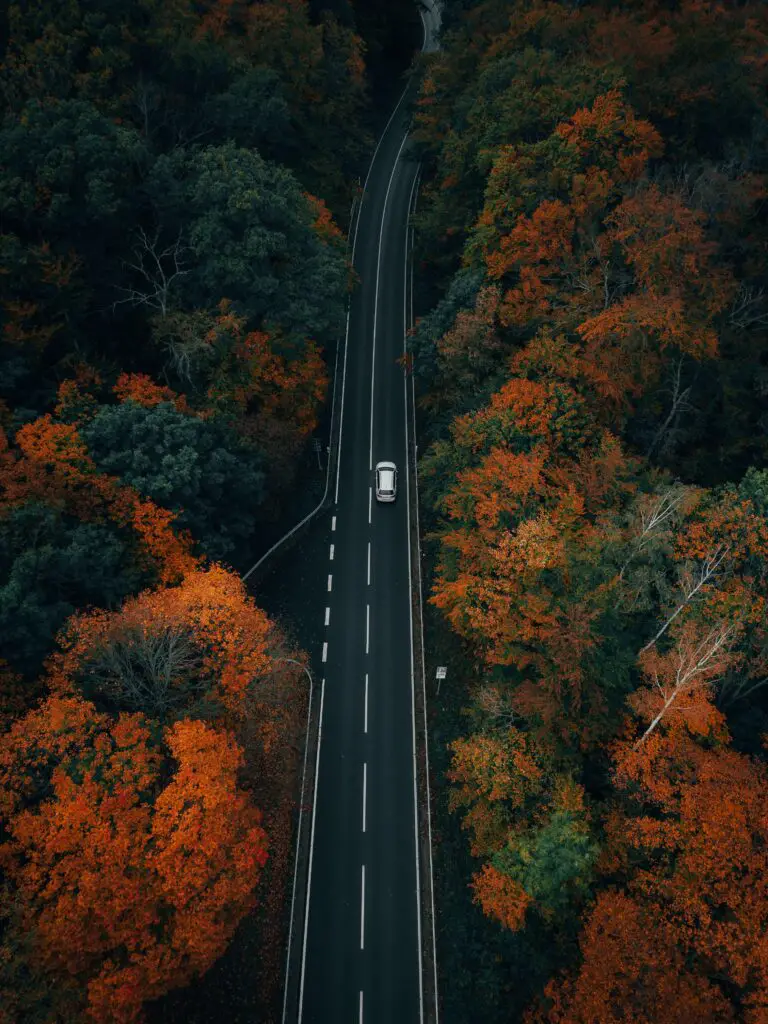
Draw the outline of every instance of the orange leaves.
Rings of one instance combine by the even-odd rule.
[[[523,325],[531,318],[545,316],[552,311],[552,300],[559,290],[572,259],[575,220],[570,208],[559,200],[549,201],[545,200],[536,209],[530,218],[521,215],[511,231],[501,239],[499,248],[487,256],[488,273],[492,279],[500,279],[516,269],[519,279],[518,284],[505,292],[500,313],[501,323]]]
[[[179,766],[172,780],[156,800],[152,826],[153,866],[159,877],[164,895],[183,918],[183,924],[175,928],[174,941],[194,963],[210,963],[220,955],[233,931],[232,922],[220,913],[222,906],[235,905],[243,911],[253,905],[253,884],[267,860],[267,836],[260,824],[261,815],[244,792],[233,791],[243,755],[233,738],[201,722],[181,721],[165,733],[170,753]]]
[[[163,402],[172,403],[179,412],[189,412],[185,396],[180,396],[169,387],[158,385],[149,375],[141,373],[129,373],[123,372],[119,376],[112,390],[121,402],[132,401],[146,408],[151,408]]]
[[[15,436],[22,457],[8,451],[0,469],[0,480],[8,506],[35,499],[51,504],[58,503],[85,521],[98,521],[108,517],[118,524],[135,530],[150,569],[155,570],[162,582],[173,582],[197,566],[199,560],[190,553],[191,539],[187,534],[174,531],[175,514],[156,505],[150,499],[142,499],[132,488],[121,485],[117,479],[105,476],[98,472],[75,425],[56,422],[47,414],[21,428]],[[87,382],[60,393],[60,406],[76,416],[86,414],[89,406]]]
[[[621,1024],[631,1020],[633,1024],[720,1024],[733,1019],[728,1003],[715,986],[709,983],[705,976],[687,963],[672,934],[662,928],[634,901],[623,893],[608,891],[600,894],[580,939],[583,962],[575,977],[549,983],[544,992],[549,1008],[527,1014],[526,1024]]]
[[[519,217],[512,231],[502,239],[499,251],[489,256],[487,261],[489,274],[492,279],[498,279],[508,272],[511,266],[520,263],[529,266],[538,263],[551,264],[561,257],[570,255],[572,248],[572,236],[575,225],[573,214],[563,202],[555,200],[541,202],[530,218],[525,216]]]
[[[556,134],[575,148],[585,163],[601,166],[614,176],[627,181],[635,180],[643,175],[649,159],[660,156],[663,151],[663,143],[660,135],[649,122],[637,118],[632,108],[627,105],[618,89],[614,89],[596,98],[591,108],[579,109],[568,122],[559,124],[555,130]]]
[[[654,932],[669,936],[686,959],[723,984],[728,994],[742,1009],[739,1019],[759,1024],[768,996],[768,945],[764,942],[768,926],[768,828],[764,800],[768,771],[765,764],[722,746],[728,737],[722,726],[706,746],[684,729],[674,727],[654,734],[640,751],[630,751],[622,744],[616,746],[615,777],[618,786],[630,792],[635,811],[620,825],[638,867],[628,886],[653,919]]]
[[[309,193],[303,193],[316,215],[316,219],[313,224],[313,228],[318,236],[325,242],[344,242],[344,237],[343,233],[334,221],[332,215],[323,200]],[[355,64],[356,71],[359,64]]]
[[[218,353],[218,366],[207,394],[208,401],[216,408],[226,412],[231,409],[246,420],[241,430],[255,436],[274,462],[283,463],[312,432],[317,424],[317,410],[327,391],[329,378],[320,350],[312,340],[305,341],[300,356],[290,359],[279,353],[283,338],[262,331],[244,332],[244,319],[229,311],[224,302],[221,313],[209,335],[209,342]]]
[[[253,604],[239,578],[216,564],[206,571],[190,569],[178,586],[143,593],[128,600],[118,612],[86,612],[71,618],[61,639],[62,650],[51,657],[49,664],[49,683],[56,692],[73,692],[83,680],[90,679],[120,705],[154,707],[159,718],[173,715],[176,710],[203,696],[219,704],[229,719],[238,720],[260,707],[258,684],[252,697],[253,686],[270,671],[271,661],[266,650],[272,626],[264,613]],[[265,728],[272,715],[265,714]]]
[[[260,814],[236,782],[242,754],[233,739],[201,722],[181,721],[163,735],[141,715],[121,715],[113,719],[79,699],[53,697],[15,724],[0,741],[0,774],[3,798],[0,808],[7,839],[0,851],[6,876],[18,896],[11,927],[31,936],[34,964],[56,979],[74,979],[80,1019],[128,1024],[140,1020],[142,1005],[205,971],[221,953],[242,917],[254,906],[254,891],[267,855]]]
[[[462,827],[471,830],[473,836],[471,846],[473,856],[486,855],[501,848],[506,838],[512,816],[538,794],[543,782],[543,772],[536,762],[534,749],[529,737],[515,728],[511,727],[498,737],[478,734],[451,743],[452,763],[446,777],[455,784],[449,795],[449,804],[452,810],[463,809]]]
[[[124,487],[119,489],[110,502],[110,515],[118,523],[131,526],[135,530],[148,557],[149,564],[155,567],[160,581],[165,584],[176,582],[185,575],[191,572],[200,564],[200,560],[191,553],[192,538],[187,531],[174,530],[173,525],[176,519],[176,514],[158,506],[148,499],[142,499],[130,488]]]
[[[706,239],[703,229],[704,214],[687,207],[677,195],[663,194],[657,185],[652,184],[634,195],[626,196],[619,205],[606,219],[613,240],[620,244],[640,286],[665,291],[675,284],[681,271],[687,277],[699,278],[704,273],[715,250],[714,244]]]
[[[87,472],[95,472],[95,468],[76,427],[68,424],[55,423],[49,413],[26,425],[16,433],[16,440],[22,453],[28,458],[40,464],[47,469],[58,469],[66,478],[73,479]]]
[[[524,926],[526,909],[533,900],[519,883],[496,869],[493,865],[485,864],[480,871],[473,876],[472,887],[474,891],[474,901],[481,906],[486,916],[496,919],[503,926],[512,931],[519,931]]]

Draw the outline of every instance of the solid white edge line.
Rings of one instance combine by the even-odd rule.
[[[322,657],[322,661],[324,664],[327,660],[328,642],[323,643]]]
[[[407,131],[403,136],[396,158],[393,164],[385,195],[379,227],[379,239],[378,248],[372,336],[371,402],[370,407],[370,433],[369,456],[369,471],[373,470],[373,436],[375,368],[377,321],[381,260],[384,226],[386,218],[387,205],[392,184],[396,172],[398,168],[401,154],[408,137]]]
[[[369,652],[370,626],[370,606],[368,603],[366,606],[366,651],[365,649],[366,656]]]
[[[366,811],[367,777],[367,763],[363,762],[363,793],[362,816],[362,832],[366,833]]]
[[[410,80],[406,85],[379,138],[369,165],[360,199],[352,246],[351,265],[354,269],[358,232],[363,204],[368,184],[380,146],[411,84]],[[334,502],[338,504],[343,428],[345,392],[351,300],[350,295],[347,310],[344,350],[344,358],[342,376],[342,386],[340,406],[339,435],[337,458],[337,467]]]
[[[365,675],[365,688],[364,711],[364,733],[368,733],[368,694],[369,678],[367,672]]]
[[[413,628],[413,616],[411,606],[411,597],[413,589],[411,564],[410,493],[410,473],[406,471],[406,503],[408,511],[407,531],[408,547],[408,612],[410,631],[412,711],[412,753],[414,817],[414,843],[416,879],[418,961],[419,987],[419,1021],[423,1024],[424,1017],[422,929],[421,922],[421,897],[417,765],[416,714],[415,699],[415,666]],[[408,231],[406,227],[405,238],[405,254],[403,288],[403,354],[407,354],[407,327],[408,249]],[[407,469],[409,456],[408,403],[407,374],[403,373],[404,396],[405,444],[405,464]],[[409,212],[416,181],[415,175],[408,204]]]
[[[365,866],[363,863],[362,868],[361,897],[361,913],[360,936],[360,949],[364,951],[364,937],[365,915]]]
[[[428,726],[426,716],[427,701],[426,680],[426,667],[423,624],[423,593],[421,563],[418,474],[418,447],[416,443],[415,392],[415,376],[412,368],[411,377],[413,437],[415,454],[414,461],[414,479],[416,494],[415,508],[420,619],[421,623],[420,638],[422,661],[422,687],[424,714],[425,767],[427,796],[427,820],[429,863],[429,877],[430,891],[433,968],[434,1000],[434,1023],[439,1024],[439,1008],[436,945],[436,936],[432,845]],[[412,257],[413,232],[411,238],[411,265],[410,326],[413,327],[413,261]],[[419,167],[414,190],[413,213],[415,213],[421,176],[421,167]]]
[[[298,1024],[302,1022],[304,988],[305,980],[306,954],[312,877],[316,816],[318,782],[324,702],[324,690],[325,680],[323,677],[321,689],[317,748],[312,818],[310,840],[309,863],[307,885],[307,893],[305,905],[305,913],[299,1000],[298,1017]]]
[[[371,544],[369,540],[367,548],[367,585],[370,586],[371,580]]]
[[[325,610],[325,616],[324,625],[327,626],[329,625],[330,613],[330,607],[326,607]]]
[[[286,958],[285,988],[284,993],[282,1021],[285,1024],[286,1020],[288,991],[288,982],[292,944],[293,923],[299,860],[299,852],[304,810],[306,774],[313,694],[312,676],[310,672],[310,686],[307,716],[307,732],[303,764],[299,818],[297,830],[296,847],[290,916]],[[316,797],[316,786],[317,776],[315,776],[315,799]]]

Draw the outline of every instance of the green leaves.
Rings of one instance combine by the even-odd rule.
[[[82,433],[94,460],[101,470],[116,476],[159,504],[178,513],[180,526],[189,528],[205,552],[214,559],[230,558],[252,538],[260,505],[264,498],[264,475],[260,456],[243,445],[229,428],[215,420],[204,420],[177,412],[169,402],[147,409],[131,401],[117,406],[103,407]]]
[[[44,105],[32,100],[24,109],[19,122],[0,130],[0,148],[5,156],[0,174],[0,210],[5,222],[30,230],[36,228],[54,237],[73,239],[87,230],[89,243],[127,210],[136,168],[141,158],[142,146],[137,133],[102,116],[91,104],[78,100],[67,100],[60,103]]]
[[[541,827],[511,838],[508,846],[491,859],[497,869],[517,881],[536,902],[538,908],[547,916],[569,914],[574,915],[576,907],[588,894],[599,847],[585,827],[583,818],[569,810],[556,810]]]
[[[31,674],[39,670],[43,660],[52,649],[54,636],[65,620],[78,608],[90,605],[112,606],[147,580],[132,566],[130,549],[116,529],[98,524],[79,523],[45,505],[30,503],[16,508],[0,519],[0,641],[0,657],[6,658],[16,669]]]
[[[178,151],[158,159],[145,186],[161,221],[172,236],[181,230],[194,254],[194,265],[183,283],[183,304],[186,308],[213,307],[223,298],[231,299],[237,312],[245,314],[254,326],[280,324],[288,333],[328,343],[334,339],[342,324],[346,286],[346,268],[341,246],[323,243],[312,228],[314,214],[290,171],[264,161],[257,153],[227,145]]]

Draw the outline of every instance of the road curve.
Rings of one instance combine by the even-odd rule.
[[[342,377],[341,425],[336,502],[329,530],[324,639],[321,665],[323,703],[302,954],[298,1017],[300,1024],[421,1024],[426,1018],[423,986],[415,751],[408,503],[406,499],[407,439],[405,390],[400,362],[406,325],[406,243],[409,207],[418,166],[407,158],[408,108],[417,84],[410,82],[380,139],[366,182],[355,235],[353,262],[361,282],[351,300]],[[394,505],[377,505],[372,493],[374,463],[384,459],[395,461],[400,469],[399,498]],[[425,49],[435,48],[439,15],[424,11]]]

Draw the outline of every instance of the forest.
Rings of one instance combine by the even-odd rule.
[[[732,0],[458,0],[445,6],[441,51],[424,57],[413,131],[425,175],[415,222],[422,313],[409,338],[419,393],[423,521],[431,567],[427,644],[451,668],[430,714],[439,837],[435,845],[441,989],[444,1020],[551,1024],[671,1024],[768,1021],[768,633],[768,387],[768,7]]]
[[[450,662],[448,678],[429,704],[441,1017],[449,1024],[764,1024],[768,1019],[768,148],[768,7],[757,0],[444,0],[441,50],[417,58],[412,144],[423,174],[414,221],[418,320],[408,339],[418,398],[421,504],[427,572],[426,659]],[[332,357],[353,281],[347,249],[350,204],[420,36],[413,0],[40,0],[7,4],[0,17],[0,1024],[161,1020],[170,995],[192,985],[226,955],[241,924],[258,911],[266,923],[253,968],[264,1007],[279,999],[283,951],[275,928],[284,910],[306,698],[299,645],[259,604],[239,576],[297,514],[297,475],[328,405]]]
[[[127,1023],[166,1018],[162,998],[204,975],[227,949],[240,923],[259,907],[264,924],[250,983],[267,1009],[280,998],[283,922],[306,706],[305,654],[259,606],[239,576],[267,546],[267,539],[296,522],[296,474],[326,406],[333,353],[352,283],[345,236],[353,196],[379,127],[380,109],[419,38],[413,3],[281,0],[40,0],[6,4],[0,13],[0,887],[0,1020],[5,1024],[86,1021]]]

